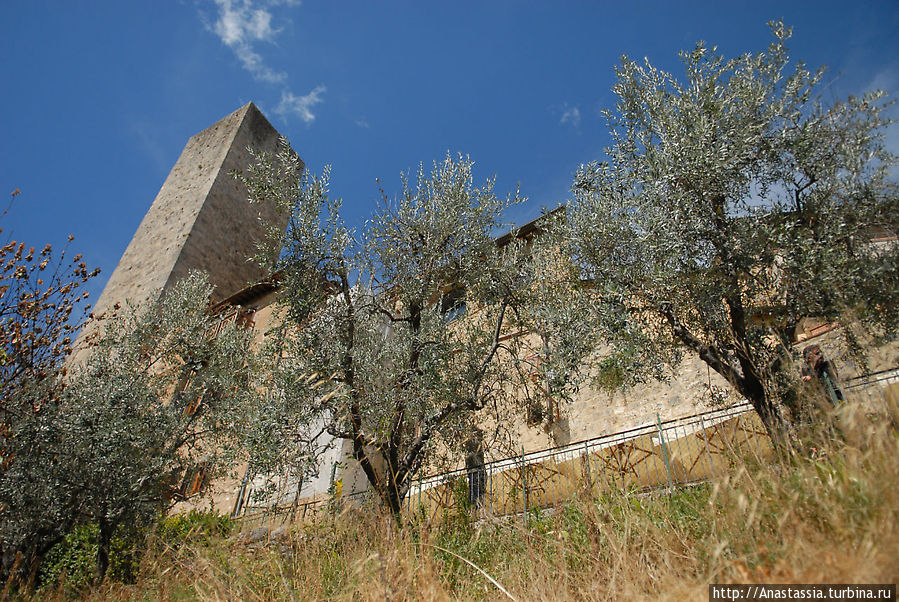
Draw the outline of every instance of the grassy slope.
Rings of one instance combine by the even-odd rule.
[[[391,519],[347,511],[325,522],[295,527],[283,541],[252,548],[234,539],[192,544],[148,554],[135,585],[108,584],[85,595],[99,599],[383,600],[502,599],[507,597],[480,572],[458,558],[466,558],[520,600],[611,599],[705,599],[709,582],[896,582],[899,577],[899,443],[896,432],[885,420],[876,425],[863,418],[856,422],[844,422],[843,436],[814,444],[827,452],[815,459],[796,454],[782,462],[764,467],[737,460],[730,475],[718,481],[658,498],[617,495],[601,499],[579,499],[549,514],[473,525],[465,516],[450,516],[442,527],[396,527]]]

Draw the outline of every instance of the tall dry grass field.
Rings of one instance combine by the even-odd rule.
[[[466,514],[446,516],[439,526],[396,525],[392,518],[348,510],[315,523],[292,526],[284,537],[249,545],[236,536],[173,548],[151,543],[135,584],[110,583],[81,595],[87,599],[121,600],[551,600],[705,599],[710,582],[801,583],[895,583],[899,578],[899,443],[894,425],[885,417],[877,420],[850,406],[801,437],[799,449],[763,466],[752,458],[735,458],[731,473],[714,482],[657,496],[616,493],[597,499],[586,495],[552,511],[475,523]],[[42,598],[61,598],[72,595],[63,586],[40,592]]]

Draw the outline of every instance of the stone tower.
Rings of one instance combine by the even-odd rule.
[[[224,299],[246,286],[267,276],[253,263],[247,260],[256,252],[256,244],[264,235],[264,228],[259,219],[282,228],[286,225],[286,216],[278,216],[274,206],[249,205],[245,186],[229,174],[233,170],[245,170],[250,162],[248,147],[258,151],[275,152],[280,135],[253,103],[249,103],[208,128],[190,138],[123,255],[94,308],[94,315],[103,315],[117,303],[142,304],[156,299],[192,270],[205,270],[214,286],[214,300]]]

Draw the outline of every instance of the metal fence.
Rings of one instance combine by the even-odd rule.
[[[889,385],[899,383],[899,368],[893,368],[847,379],[843,384],[846,393],[852,394],[857,401],[872,403],[874,405],[884,403],[884,397],[883,390]]]
[[[445,514],[460,510],[460,504],[479,517],[511,515],[555,505],[581,495],[598,495],[615,489],[626,492],[642,492],[700,482],[727,471],[738,456],[754,456],[760,460],[770,455],[772,447],[763,425],[749,403],[662,422],[657,416],[656,423],[559,447],[542,450],[486,463],[482,466],[457,470],[423,478],[414,483],[405,501],[406,511],[427,521],[440,521]]]
[[[519,514],[559,504],[580,495],[595,496],[615,490],[630,493],[647,492],[702,482],[729,471],[738,458],[755,458],[760,462],[771,455],[773,448],[764,426],[749,403],[664,421],[657,414],[655,423],[569,444],[487,462],[480,466],[451,471],[420,478],[413,482],[404,501],[404,512],[429,522],[438,522],[449,513],[466,511],[479,518]],[[359,507],[377,502],[370,490],[354,494],[257,509],[250,508],[240,519],[244,525],[282,524],[335,512],[346,503]],[[899,369],[892,369],[846,380],[842,385],[853,400],[872,406],[883,406],[883,387],[899,381]]]
[[[289,524],[295,521],[308,521],[328,515],[335,514],[343,507],[350,505],[361,508],[369,504],[377,504],[371,490],[366,490],[336,497],[330,496],[324,496],[314,499],[285,505],[247,506],[245,512],[235,518],[240,524],[243,530],[262,525],[271,526]]]
[[[613,434],[488,462],[481,466],[432,475],[415,481],[404,501],[404,511],[411,517],[437,522],[449,513],[464,511],[479,517],[513,515],[558,504],[579,495],[599,495],[613,487],[626,492],[640,492],[700,482],[728,470],[738,455],[752,454],[760,459],[770,454],[771,446],[763,425],[749,403],[672,420],[661,421]],[[239,519],[244,529],[260,525],[271,526],[312,519],[337,512],[346,505],[358,507],[377,503],[370,490],[334,498],[330,496],[281,506],[249,507]]]

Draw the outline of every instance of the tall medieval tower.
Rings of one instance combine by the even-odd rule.
[[[214,300],[221,300],[268,275],[248,259],[256,252],[256,244],[265,234],[265,224],[286,227],[287,215],[280,215],[274,205],[248,204],[246,187],[231,175],[232,170],[246,170],[251,160],[249,150],[272,152],[277,150],[279,134],[253,103],[249,103],[208,128],[190,138],[123,255],[94,308],[94,315],[101,316],[118,303],[141,304],[155,300],[192,270],[205,270],[214,286]]]

